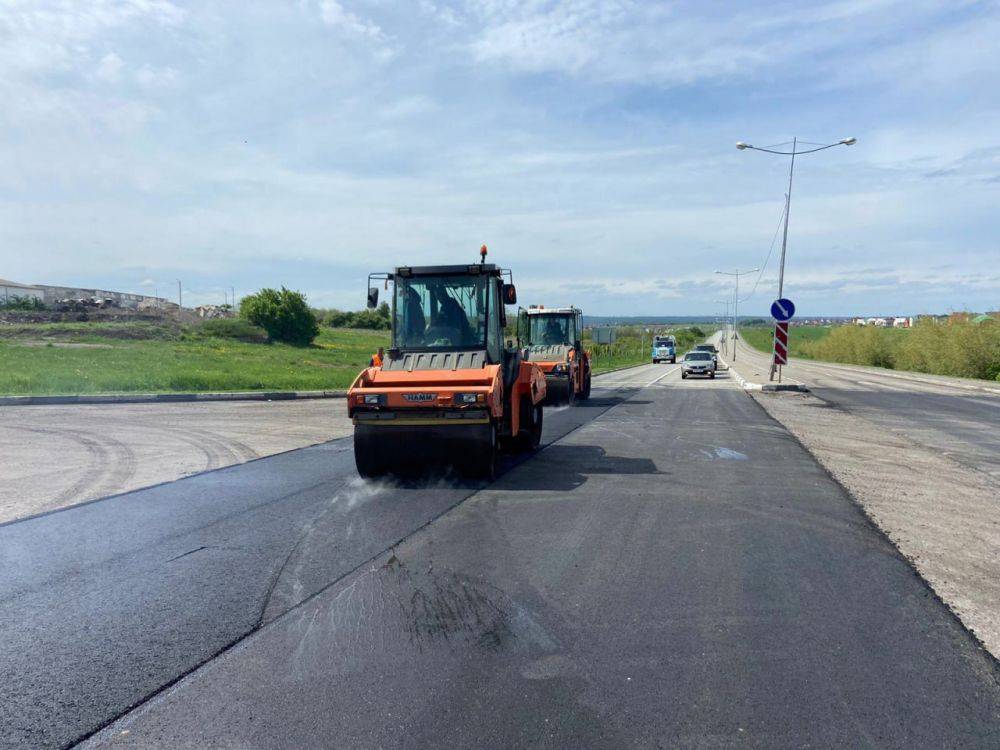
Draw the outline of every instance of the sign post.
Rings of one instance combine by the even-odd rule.
[[[771,313],[776,322],[774,331],[773,344],[773,352],[770,379],[773,380],[776,369],[778,376],[778,382],[781,383],[781,366],[788,363],[788,333],[789,321],[795,313],[795,307],[791,300],[782,297],[771,304]]]

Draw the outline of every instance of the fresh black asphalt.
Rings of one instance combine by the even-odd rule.
[[[891,546],[796,441],[744,394],[720,381],[679,382],[675,374],[646,389],[598,396],[593,406],[549,413],[547,440],[564,436],[487,486],[371,487],[353,477],[349,441],[336,441],[0,528],[0,744],[13,747],[62,745],[83,737],[180,676],[188,675],[88,741],[93,746],[184,747],[992,747],[1000,744],[1000,671]]]
[[[348,439],[270,457],[0,526],[0,748],[57,747],[76,742],[323,587],[342,576],[473,493],[481,484],[441,481],[425,486],[397,487],[362,483],[354,471],[352,442]],[[586,406],[548,411],[544,441],[551,443],[622,398],[605,389]]]

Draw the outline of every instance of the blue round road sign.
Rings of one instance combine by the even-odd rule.
[[[771,308],[771,314],[774,319],[780,322],[784,322],[789,320],[794,316],[795,310],[795,306],[792,301],[786,298],[781,298],[772,303]]]

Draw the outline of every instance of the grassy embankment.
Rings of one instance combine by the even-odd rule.
[[[651,362],[651,334],[640,334],[641,327],[620,327],[617,332],[617,341],[613,344],[594,344],[590,338],[590,331],[585,331],[583,345],[591,353],[593,373],[597,374],[619,368]],[[709,327],[705,328],[693,327],[680,327],[676,328],[656,328],[657,332],[668,333],[675,336],[677,343],[677,352],[678,358],[694,345],[701,342],[716,329]]]
[[[388,346],[389,331],[323,328],[313,347],[300,347],[264,342],[261,331],[239,321],[211,321],[198,325],[141,322],[111,323],[92,322],[12,325],[0,327],[0,395],[14,395],[342,389],[348,386],[378,346]],[[585,339],[585,344],[592,354],[596,373],[649,361],[650,334],[640,337],[638,328],[621,328],[615,345],[596,345]],[[703,339],[707,331],[681,327],[671,331],[678,339],[678,355]]]
[[[809,346],[826,337],[832,329],[828,326],[800,326],[802,327],[790,327],[789,344],[791,356],[798,357],[810,358]],[[740,334],[745,342],[756,349],[770,353],[772,349],[773,327],[740,327]]]
[[[790,332],[791,355],[820,360],[950,376],[994,380],[1000,380],[1000,322],[975,323],[960,321],[942,322],[926,319],[920,321],[911,329],[896,329],[852,326],[828,327],[791,327]],[[763,351],[771,351],[771,330],[762,328],[740,329],[745,341]]]
[[[0,394],[78,394],[89,393],[282,390],[319,390],[347,388],[377,347],[388,343],[388,332],[323,328],[313,347],[297,347],[254,340],[252,328],[248,341],[213,335],[213,326],[178,326],[132,323],[76,323],[68,324],[40,324],[0,327]]]

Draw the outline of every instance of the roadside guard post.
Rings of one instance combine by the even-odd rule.
[[[781,366],[787,364],[788,358],[788,322],[794,314],[795,307],[791,300],[783,298],[775,301],[771,307],[771,313],[776,322],[774,331],[773,344],[773,354],[771,370],[771,379],[774,379],[775,370],[777,370],[778,382],[781,382]]]

